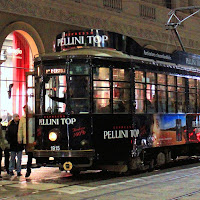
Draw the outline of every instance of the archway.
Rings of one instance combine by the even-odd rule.
[[[21,117],[23,114],[23,107],[25,104],[25,97],[26,93],[25,88],[25,72],[33,70],[33,57],[40,53],[44,53],[44,47],[38,33],[36,32],[34,28],[27,24],[22,22],[15,22],[7,27],[3,32],[4,38],[5,36],[3,43],[1,40],[1,54],[5,61],[1,66],[0,71],[0,116],[4,121],[8,122],[13,114],[18,113]]]

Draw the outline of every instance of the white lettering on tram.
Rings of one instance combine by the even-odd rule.
[[[78,44],[82,45],[86,43],[85,38],[84,36],[79,36],[77,37],[69,37],[57,39],[57,46],[63,46],[78,45]],[[86,39],[88,40],[88,44],[92,44],[95,43],[97,44],[102,42],[103,43],[108,40],[108,36],[106,35],[101,35],[103,36],[96,35],[98,36],[87,36]]]
[[[58,119],[39,119],[39,125],[43,126],[46,125],[61,125],[59,124],[63,125],[67,125],[74,124],[76,122],[76,118],[62,118]]]
[[[135,129],[133,130],[118,130],[108,131],[104,131],[104,139],[113,139],[128,138],[130,135],[131,139],[133,137],[138,137],[139,135],[139,129]]]
[[[61,124],[64,125],[65,124],[70,125],[68,124],[73,124],[77,121],[76,120],[75,118],[61,118],[60,121],[61,119]]]

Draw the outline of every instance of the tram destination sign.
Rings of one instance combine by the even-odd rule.
[[[66,73],[66,69],[62,68],[48,68],[50,69],[46,69],[45,72],[47,74],[65,74]]]

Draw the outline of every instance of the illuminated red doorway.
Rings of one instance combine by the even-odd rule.
[[[14,80],[13,89],[13,113],[18,113],[21,117],[22,115],[22,109],[25,104],[25,99],[26,101],[25,94],[26,94],[25,87],[25,76],[26,72],[28,72],[30,68],[30,48],[28,43],[24,37],[19,33],[15,31],[13,33],[13,49],[19,50],[21,54],[18,56],[13,57],[13,66],[15,66],[15,68],[13,68],[13,82]]]
[[[3,44],[1,51],[1,53],[4,57],[6,61],[2,65],[1,63],[0,74],[0,116],[3,121],[9,121],[14,113],[18,113],[21,117],[23,114],[23,107],[26,102],[25,94],[26,96],[25,83],[25,73],[33,69],[33,59],[32,50],[29,44],[34,40],[31,38],[30,43],[26,36],[29,35],[25,32],[21,31],[14,31],[7,36]],[[8,94],[10,90],[10,95]]]

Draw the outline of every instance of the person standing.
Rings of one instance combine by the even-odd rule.
[[[4,150],[5,163],[5,167],[8,174],[9,174],[9,151],[10,145],[9,145],[7,140],[6,139],[6,133],[5,135],[6,131],[4,126],[4,130],[1,124],[2,119],[0,119],[0,178],[2,178],[1,175],[1,165],[2,157],[2,153]]]
[[[14,175],[13,171],[15,168],[15,158],[17,155],[17,176],[21,176],[21,165],[22,155],[23,145],[18,143],[17,137],[18,133],[19,120],[19,116],[18,114],[14,114],[13,117],[13,119],[8,127],[8,131],[7,136],[8,142],[10,143],[10,147],[11,155],[9,166],[9,173],[12,177]]]
[[[28,106],[26,105],[23,107],[24,111],[24,115],[21,117],[18,130],[18,143],[22,144],[26,144],[25,145],[26,154],[28,155],[27,167],[27,171],[25,177],[29,177],[31,173],[32,160],[33,156],[33,155],[32,151],[34,146],[33,144],[35,140],[34,133],[34,120],[33,115],[32,113],[28,113]],[[26,117],[28,121],[28,127],[26,127]],[[28,134],[27,134],[26,133],[27,129],[28,130]],[[28,135],[28,138],[27,138],[26,138],[26,136]],[[27,139],[29,140],[27,144]]]

